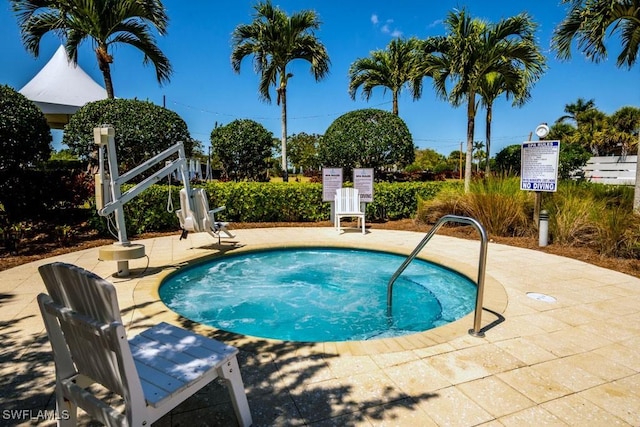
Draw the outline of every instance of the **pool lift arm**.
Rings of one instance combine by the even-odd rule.
[[[129,171],[119,176],[115,142],[115,131],[113,127],[106,125],[101,127],[94,128],[94,141],[98,145],[99,169],[96,179],[96,203],[99,216],[107,216],[114,213],[119,242],[99,249],[99,259],[117,261],[118,270],[116,275],[120,277],[129,276],[129,260],[140,258],[145,256],[144,246],[140,244],[132,244],[128,239],[123,208],[124,204],[128,202],[155,183],[178,170],[182,180],[184,192],[191,197],[181,198],[182,211],[186,213],[183,223],[183,233],[187,231],[200,231],[197,226],[198,219],[193,217],[198,213],[194,208],[193,196],[190,186],[186,158],[183,143],[179,142]],[[142,173],[163,161],[165,166],[122,194],[121,186]],[[105,169],[105,148],[107,157],[108,169],[108,177]],[[177,158],[167,160],[172,156],[177,154]]]

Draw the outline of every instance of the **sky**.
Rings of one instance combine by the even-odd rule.
[[[452,10],[465,8],[472,16],[495,22],[526,11],[538,24],[536,38],[547,59],[548,70],[533,88],[531,100],[523,107],[514,107],[503,96],[494,103],[491,148],[492,156],[505,146],[523,143],[541,122],[552,123],[563,114],[566,104],[575,103],[578,98],[593,99],[597,108],[609,115],[626,105],[640,107],[640,68],[638,64],[631,70],[614,66],[620,43],[613,39],[607,43],[609,59],[599,64],[590,62],[574,48],[571,61],[558,61],[550,48],[552,32],[566,14],[566,6],[559,0],[459,0],[455,1],[375,0],[364,1],[324,0],[272,0],[274,4],[289,14],[306,9],[316,10],[322,23],[315,36],[326,46],[331,62],[330,74],[320,82],[315,81],[306,62],[299,60],[291,63],[290,70],[294,75],[288,82],[288,135],[301,132],[323,134],[334,120],[347,112],[364,108],[376,108],[391,111],[391,93],[380,88],[374,90],[369,101],[364,101],[359,90],[354,101],[348,93],[349,67],[356,59],[368,57],[371,51],[384,49],[394,37],[427,37],[447,34],[443,21]],[[174,111],[184,119],[192,136],[208,148],[210,134],[216,123],[222,125],[237,119],[252,119],[262,124],[279,139],[281,135],[281,112],[272,89],[272,104],[261,101],[258,95],[259,76],[255,73],[251,56],[244,60],[239,74],[233,71],[230,60],[232,48],[231,34],[237,25],[250,23],[253,19],[255,0],[164,0],[169,19],[168,35],[157,38],[157,44],[169,59],[174,70],[169,83],[159,86],[152,65],[143,66],[143,55],[132,47],[120,45],[113,52],[112,77],[116,96],[150,101]],[[429,148],[445,155],[460,149],[461,142],[466,140],[466,107],[455,108],[435,95],[430,78],[425,78],[421,100],[414,101],[408,92],[402,92],[399,101],[399,115],[406,123],[418,148]],[[25,50],[21,40],[17,21],[8,1],[0,3],[0,83],[19,90],[45,65],[61,42],[54,34],[48,34],[42,39],[39,58],[35,58]],[[80,48],[78,64],[100,84],[105,86],[90,43],[86,41]],[[485,111],[481,109],[476,118],[476,140],[485,141]],[[54,148],[61,149],[61,132],[54,133]]]

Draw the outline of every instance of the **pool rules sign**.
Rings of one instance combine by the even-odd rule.
[[[526,142],[522,144],[521,151],[521,181],[520,186],[521,190],[535,191],[540,192],[555,192],[557,188],[558,162],[559,156],[560,141],[551,141]]]
[[[358,189],[360,202],[363,203],[369,203],[373,202],[373,184],[374,170],[371,168],[357,168],[353,170],[353,184],[354,188]]]

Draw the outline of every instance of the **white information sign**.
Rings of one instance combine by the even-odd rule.
[[[557,188],[558,165],[560,141],[548,141],[526,142],[522,144],[521,155],[521,181],[520,186],[522,190],[545,192],[555,192]]]
[[[329,201],[332,202],[335,200],[336,190],[341,188],[343,180],[342,177],[342,168],[323,168],[322,172],[323,194],[323,201],[325,202]]]
[[[364,202],[369,203],[373,202],[373,188],[374,168],[358,168],[353,170],[353,182],[354,188],[358,189],[360,202]]]

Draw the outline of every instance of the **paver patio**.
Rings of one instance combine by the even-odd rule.
[[[428,426],[617,425],[640,426],[640,279],[567,258],[492,243],[488,244],[487,283],[483,316],[484,338],[471,337],[467,332],[473,325],[472,314],[450,325],[407,337],[362,342],[302,344],[238,336],[197,325],[170,312],[157,298],[157,285],[162,277],[191,260],[224,252],[233,253],[260,248],[291,246],[343,246],[379,249],[408,254],[423,237],[422,233],[370,229],[365,236],[353,228],[340,235],[332,228],[271,228],[235,230],[236,238],[218,243],[205,234],[193,234],[181,242],[177,235],[143,240],[148,257],[132,261],[130,278],[112,278],[116,263],[98,261],[98,249],[89,249],[35,262],[0,272],[0,330],[2,335],[0,393],[0,425],[52,425],[53,421],[45,419],[55,407],[53,395],[54,372],[50,349],[35,299],[44,289],[36,267],[52,261],[69,262],[91,270],[116,284],[123,319],[130,334],[162,320],[203,333],[238,347],[241,351],[239,360],[255,425]],[[224,386],[216,382],[155,425],[226,426],[236,422],[226,392],[209,393]],[[475,279],[480,242],[435,235],[420,255],[457,269]],[[530,291],[555,297],[555,303],[527,297]]]

